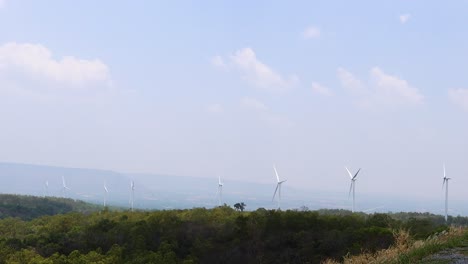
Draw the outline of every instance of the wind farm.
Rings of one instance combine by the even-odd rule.
[[[293,4],[283,1],[54,1],[0,0],[0,113],[0,263],[130,263],[206,264],[217,263],[318,263],[323,264],[378,263],[468,263],[468,165],[468,66],[467,1],[456,0],[444,5],[434,1],[298,1]]]
[[[238,202],[244,202],[248,205],[245,209],[249,211],[261,208],[287,210],[298,209],[302,207],[318,210],[323,208],[348,210],[352,212],[364,212],[369,213],[406,211],[427,212],[444,215],[448,221],[450,215],[468,215],[468,211],[464,211],[463,201],[454,199],[448,208],[448,190],[447,186],[448,176],[443,173],[443,183],[444,199],[428,199],[424,197],[420,198],[414,196],[398,197],[387,194],[372,194],[367,182],[375,180],[370,173],[366,173],[366,177],[361,179],[361,186],[357,191],[355,185],[362,172],[361,168],[355,171],[345,167],[346,173],[349,177],[350,182],[337,181],[337,189],[330,191],[316,190],[311,192],[305,184],[297,188],[297,181],[287,180],[291,185],[285,185],[286,179],[280,173],[275,164],[273,168],[273,175],[269,174],[267,167],[264,173],[266,181],[262,183],[229,179],[228,186],[221,176],[217,176],[216,187],[216,197],[213,202],[212,190],[213,186],[209,178],[183,177],[173,175],[135,174],[122,174],[114,172],[91,170],[72,169],[41,166],[27,167],[20,164],[5,165],[4,171],[0,163],[0,176],[15,173],[21,182],[32,182],[31,188],[24,189],[25,185],[11,186],[2,190],[0,186],[0,192],[43,196],[50,197],[63,197],[88,201],[107,206],[119,206],[131,210],[176,208],[183,209],[197,207],[213,208],[225,204],[232,205]],[[35,178],[34,174],[47,175],[61,180],[59,186],[48,181],[41,184],[41,177]],[[437,180],[425,185],[429,190],[433,187],[434,193],[440,193],[440,187],[437,188]],[[142,187],[136,193],[136,184]],[[337,169],[337,179],[342,177]],[[72,183],[74,188],[69,187],[68,180]],[[43,189],[32,187],[44,185]],[[272,183],[271,179],[271,175],[276,180]],[[324,179],[314,182],[319,184]],[[435,180],[438,175],[434,174]],[[27,170],[22,168],[33,168]]]

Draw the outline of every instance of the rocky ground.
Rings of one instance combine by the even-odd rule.
[[[457,248],[449,249],[445,250],[426,258],[421,261],[421,263],[440,264],[461,264],[466,263],[468,264],[468,250],[467,246],[462,248]]]

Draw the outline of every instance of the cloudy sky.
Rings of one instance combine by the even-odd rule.
[[[451,194],[459,199],[468,199],[464,186],[468,186],[468,2],[460,0],[442,4],[437,1],[127,1],[0,0],[0,161],[181,175],[268,182],[275,181],[272,165],[276,164],[281,177],[288,179],[287,185],[312,190],[330,190],[347,192],[349,181],[344,165],[356,170],[363,167],[355,192],[394,193],[400,196],[442,197],[442,164],[446,162],[448,176],[452,177]]]

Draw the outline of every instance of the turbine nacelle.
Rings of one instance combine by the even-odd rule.
[[[344,168],[347,170],[347,171],[351,180],[355,181],[361,169],[360,167],[358,170],[354,175],[354,177],[347,167]]]
[[[452,179],[446,176],[446,172],[445,163],[443,166],[443,176],[444,174],[443,180],[443,184],[442,189],[447,181],[447,185],[448,183],[448,181]]]

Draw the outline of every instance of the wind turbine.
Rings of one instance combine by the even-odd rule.
[[[131,205],[131,210],[133,213],[134,209],[134,195],[135,185],[133,179],[131,182],[131,203],[130,201]]]
[[[352,209],[353,214],[355,210],[355,186],[357,178],[358,175],[361,169],[361,167],[354,175],[354,177],[351,173],[347,167],[344,168],[347,170],[347,171],[351,180],[350,188],[349,193],[349,197],[351,194],[351,190],[353,196]]]
[[[445,220],[447,223],[448,217],[448,185],[449,181],[451,178],[446,177],[446,175],[445,162],[443,165],[444,178],[443,176],[443,184],[442,188],[443,188],[445,184],[445,188],[446,186],[445,193]]]
[[[103,204],[105,208],[106,205],[107,197],[109,192],[106,185],[106,183],[104,180],[104,187],[103,185],[105,193],[104,194],[104,202]]]
[[[280,181],[280,179],[278,173],[276,169],[276,168],[275,164],[273,167],[276,175],[277,181],[277,183],[276,187],[272,200],[273,201],[275,197],[277,192],[278,192],[278,210],[280,210],[281,196],[281,187],[282,183],[283,183],[288,180],[284,180]]]
[[[223,183],[222,183],[219,175],[218,182],[218,188],[217,192],[218,200],[218,206],[221,206],[222,200],[222,191]]]
[[[47,180],[45,182],[45,187],[44,185],[45,189],[45,192],[44,197],[48,196],[48,190],[49,184]]]
[[[65,198],[66,190],[71,190],[69,189],[71,188],[67,187],[64,176],[62,176],[62,197]]]

